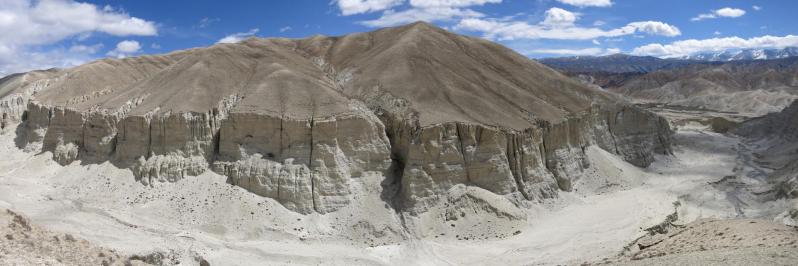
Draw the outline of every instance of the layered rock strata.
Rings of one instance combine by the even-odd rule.
[[[665,120],[619,100],[605,92],[582,85],[515,52],[488,41],[450,33],[425,23],[337,37],[318,36],[306,39],[250,39],[238,44],[224,44],[156,56],[98,61],[60,72],[60,79],[52,81],[27,105],[25,119],[18,136],[27,149],[51,152],[60,164],[110,162],[130,170],[144,183],[172,182],[210,170],[229,177],[229,182],[261,196],[272,198],[291,210],[303,213],[329,213],[340,209],[374,191],[361,187],[361,183],[383,183],[382,199],[399,211],[421,214],[437,207],[444,219],[453,218],[451,208],[466,204],[512,220],[522,219],[519,211],[506,208],[557,196],[558,190],[568,191],[589,165],[585,153],[586,146],[597,145],[642,168],[651,163],[656,153],[669,154],[671,133]],[[381,182],[357,182],[361,178],[381,178]]]
[[[226,113],[215,110],[204,114],[188,113],[121,117],[117,115],[95,112],[83,113],[59,107],[49,107],[34,102],[29,104],[24,134],[28,143],[42,142],[42,150],[53,152],[55,160],[64,165],[78,159],[85,163],[109,160],[121,166],[130,168],[144,183],[167,182],[198,175],[209,169],[230,178],[230,182],[259,195],[276,199],[290,209],[304,213],[314,212],[327,213],[347,205],[351,199],[350,179],[362,177],[364,172],[378,172],[400,185],[399,203],[408,210],[423,211],[451,188],[462,183],[519,200],[539,200],[555,197],[559,190],[571,191],[571,184],[588,166],[584,149],[590,145],[597,145],[620,156],[631,163],[643,167],[653,162],[653,154],[669,154],[670,134],[666,120],[630,105],[607,109],[598,107],[556,123],[543,123],[523,131],[464,123],[449,123],[420,127],[407,123],[386,120],[389,128],[375,115],[361,108],[358,114],[306,120],[249,113]]]

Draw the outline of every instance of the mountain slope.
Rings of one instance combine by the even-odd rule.
[[[752,116],[758,116],[770,112],[777,112],[786,106],[794,99],[798,98],[798,58],[787,58],[785,59],[749,61],[739,61],[727,63],[720,65],[708,64],[698,64],[675,69],[657,71],[634,77],[623,82],[621,86],[609,89],[640,101],[662,103],[685,106],[704,108],[715,110],[736,112]]]
[[[448,235],[473,238],[478,232],[494,231],[493,237],[507,236],[526,223],[522,207],[572,189],[573,180],[590,177],[586,148],[595,144],[640,167],[652,163],[655,153],[669,153],[671,132],[663,119],[633,106],[602,90],[590,88],[509,49],[482,39],[453,34],[424,22],[338,37],[316,36],[304,39],[249,39],[237,44],[222,44],[163,55],[101,60],[58,72],[26,107],[25,120],[18,130],[18,141],[26,150],[50,152],[57,162],[90,164],[108,162],[131,171],[141,182],[151,185],[188,178],[210,171],[229,177],[229,182],[254,194],[273,199],[289,210],[304,214],[357,210],[358,217],[366,217],[367,228],[386,227],[385,240],[404,236],[406,231],[415,236]],[[451,218],[462,209],[473,209],[475,220]],[[342,224],[332,231],[343,234],[354,224]],[[395,214],[410,215],[399,224]],[[440,217],[446,217],[458,227],[443,223]],[[488,225],[479,219],[492,219]]]

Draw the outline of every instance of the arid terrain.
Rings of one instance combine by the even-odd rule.
[[[658,81],[657,87],[609,90],[570,77],[491,41],[452,33],[427,23],[419,23],[336,37],[316,36],[304,39],[258,38],[159,55],[99,60],[72,68],[28,72],[0,79],[0,109],[3,118],[0,136],[0,264],[97,265],[576,265],[583,264],[640,265],[794,265],[798,258],[798,158],[795,132],[798,104],[789,105],[795,72],[762,70],[773,63],[705,65],[690,78],[670,76],[697,65],[673,66],[636,77],[634,82]],[[763,95],[762,102],[741,107],[725,98],[716,106],[685,104],[672,98],[693,98],[673,83],[709,80],[703,76],[740,78],[733,70],[752,74],[743,77],[781,85],[776,91],[760,87],[706,87],[707,100],[722,92]],[[640,102],[641,91],[669,94]]]

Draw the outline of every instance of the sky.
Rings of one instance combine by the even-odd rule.
[[[75,66],[89,61],[107,57],[121,58],[149,54],[158,54],[188,48],[208,46],[222,42],[236,42],[249,37],[278,37],[301,38],[318,34],[335,36],[422,21],[426,21],[456,33],[485,38],[502,44],[531,58],[622,53],[663,57],[677,57],[697,53],[748,48],[780,48],[798,45],[798,1],[792,0],[489,0],[274,0],[267,1],[151,0],[111,1],[107,0],[0,0],[0,76],[35,69]]]

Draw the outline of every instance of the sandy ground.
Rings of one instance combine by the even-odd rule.
[[[113,265],[117,266],[128,265],[147,265],[160,264],[164,261],[171,259],[161,254],[150,254],[146,256],[127,257],[116,253],[115,251],[96,246],[92,243],[68,234],[55,233],[31,223],[29,219],[10,210],[0,210],[0,259],[0,265],[103,265],[108,266]]]
[[[701,219],[691,223],[670,228],[669,233],[647,236],[636,242],[638,250],[616,261],[608,261],[608,264],[635,265],[795,265],[798,259],[798,228],[789,227],[777,222],[758,219],[728,219],[724,220],[708,219]]]
[[[763,203],[757,195],[768,189],[755,177],[768,169],[760,169],[746,157],[746,144],[735,138],[709,132],[704,127],[680,129],[676,137],[677,145],[674,156],[661,156],[648,169],[639,169],[596,147],[589,148],[592,166],[589,175],[576,183],[574,192],[562,193],[559,199],[533,206],[528,210],[529,226],[515,236],[500,240],[478,240],[462,241],[450,239],[416,240],[374,247],[352,244],[362,239],[342,240],[308,237],[314,235],[324,235],[325,229],[316,225],[334,216],[317,214],[304,216],[288,211],[275,202],[226,184],[224,177],[209,173],[194,178],[148,187],[136,182],[129,171],[119,169],[110,164],[60,166],[50,159],[51,155],[26,153],[14,147],[12,130],[0,136],[0,152],[4,157],[0,162],[0,207],[18,211],[30,217],[33,223],[58,232],[67,233],[125,254],[147,254],[158,252],[175,257],[185,265],[193,265],[199,256],[214,265],[283,265],[296,264],[361,265],[409,264],[418,265],[525,265],[580,264],[617,256],[632,241],[646,234],[644,229],[660,223],[674,211],[674,202],[679,201],[679,223],[684,224],[703,218],[773,218],[791,203],[782,200]]]

